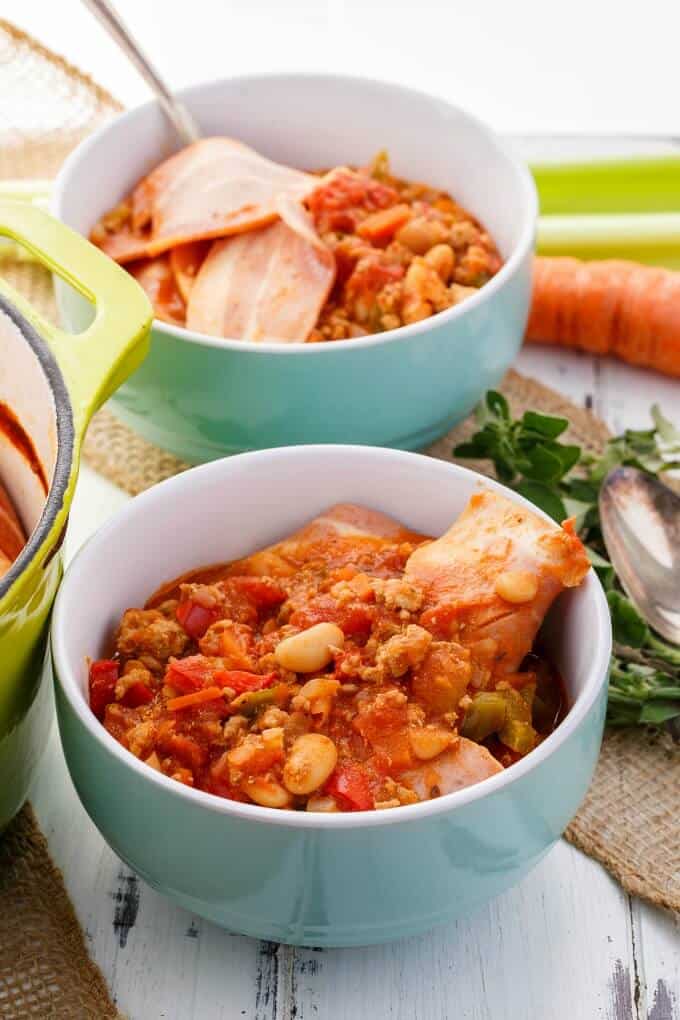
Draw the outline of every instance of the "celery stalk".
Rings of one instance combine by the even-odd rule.
[[[533,164],[532,170],[539,194],[540,210],[542,214],[637,213],[680,212],[680,155],[639,157],[572,163],[552,163]]]
[[[552,215],[540,217],[537,238],[537,252],[543,255],[569,255],[586,260],[618,258],[680,270],[680,213],[662,213],[611,215]]]

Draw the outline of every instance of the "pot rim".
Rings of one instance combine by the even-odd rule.
[[[479,131],[503,157],[507,171],[511,171],[518,180],[524,197],[521,232],[508,257],[494,277],[463,302],[418,322],[369,336],[319,343],[296,342],[288,343],[262,342],[250,345],[239,340],[216,337],[179,327],[154,318],[153,330],[187,343],[248,354],[301,355],[315,355],[324,356],[332,351],[361,350],[399,341],[407,341],[434,328],[447,325],[468,314],[502,288],[514,277],[533,248],[538,212],[538,200],[536,186],[527,165],[515,155],[510,145],[480,118],[448,100],[422,90],[370,76],[318,72],[269,71],[208,80],[177,91],[178,97],[185,102],[211,88],[265,81],[305,79],[311,87],[314,81],[342,83],[361,83],[398,94],[414,96],[436,103],[461,115]],[[110,132],[159,105],[157,100],[151,100],[115,117],[80,144],[67,158],[56,179],[51,206],[53,212],[63,223],[63,201],[72,171],[88,157],[90,151]]]
[[[480,782],[436,799],[385,811],[327,814],[274,809],[233,801],[185,786],[145,765],[116,741],[93,714],[66,654],[64,632],[67,626],[62,610],[72,585],[84,583],[88,576],[88,557],[118,531],[138,527],[133,518],[152,509],[157,500],[172,507],[174,491],[192,483],[196,476],[228,471],[228,467],[243,458],[260,461],[265,473],[268,461],[284,455],[294,458],[312,451],[327,457],[332,450],[371,456],[403,463],[403,458],[416,458],[434,472],[468,475],[525,506],[553,524],[553,520],[524,498],[497,482],[480,476],[469,469],[418,454],[384,448],[339,444],[311,444],[249,452],[200,465],[159,483],[130,501],[103,525],[78,553],[68,571],[56,600],[51,633],[55,680],[78,721],[91,738],[142,782],[158,788],[158,792],[186,802],[187,807],[266,826],[272,824],[300,830],[349,830],[415,822],[445,814],[514,785],[545,762],[577,731],[594,708],[607,682],[612,643],[609,608],[601,585],[592,567],[584,583],[594,604],[592,631],[593,652],[583,685],[565,719],[539,746],[511,768]]]
[[[64,496],[67,490],[72,471],[75,442],[75,431],[71,401],[65,381],[56,359],[48,345],[27,318],[18,311],[11,301],[0,295],[0,311],[5,312],[18,329],[37,359],[52,393],[54,401],[57,437],[57,455],[51,480],[41,515],[21,552],[0,582],[0,605],[17,581],[25,574],[44,544],[64,503]],[[55,542],[61,541],[58,535]]]

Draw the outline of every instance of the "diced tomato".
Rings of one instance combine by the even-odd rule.
[[[322,218],[323,214],[334,213],[355,209],[371,212],[387,208],[397,203],[399,196],[395,189],[363,174],[343,168],[339,168],[328,175],[306,199],[307,204],[315,220]]]
[[[349,604],[341,608],[337,622],[343,632],[346,636],[355,636],[359,634],[369,632],[376,615],[376,611],[374,607],[364,604]]]
[[[92,711],[99,720],[103,720],[105,710],[107,705],[114,700],[115,688],[119,675],[119,663],[114,660],[99,660],[91,663],[89,670],[89,702]]]
[[[377,251],[372,254],[366,255],[359,260],[346,285],[346,295],[348,301],[353,302],[360,300],[365,303],[370,303],[387,284],[401,280],[406,272],[402,265],[390,263],[382,252]]]
[[[214,675],[214,679],[217,684],[232,688],[238,695],[247,691],[258,691],[271,686],[279,676],[274,672],[262,675],[250,672],[237,670],[219,670]]]
[[[376,607],[360,601],[340,605],[331,597],[327,595],[320,595],[302,608],[295,611],[291,616],[289,621],[291,625],[305,629],[321,622],[332,622],[337,624],[346,636],[355,636],[362,633],[368,633],[376,616]]]
[[[245,595],[259,608],[268,609],[280,604],[286,599],[287,595],[286,591],[272,580],[256,576],[244,575],[242,576],[235,576],[229,579],[234,586]]]
[[[421,615],[419,622],[421,626],[428,630],[436,636],[445,637],[450,637],[455,626],[460,617],[460,607],[453,603],[441,603],[424,611]]]
[[[217,609],[207,608],[191,600],[179,602],[176,612],[176,616],[178,621],[189,636],[195,640],[201,638],[212,624],[220,617]]]
[[[366,772],[358,765],[354,763],[342,763],[331,775],[325,786],[325,792],[335,797],[345,810],[356,811],[371,810],[374,806],[374,800]]]
[[[386,772],[403,770],[413,765],[408,736],[408,720],[406,706],[392,706],[388,705],[357,715],[353,722],[354,727],[377,753],[381,770]]]
[[[149,703],[153,700],[154,692],[148,685],[141,681],[136,681],[127,688],[124,695],[121,700],[122,704],[129,708],[136,708]]]
[[[163,741],[163,753],[174,757],[194,771],[206,764],[208,757],[208,750],[202,747],[193,739],[183,734],[173,734]]]
[[[166,683],[175,689],[184,693],[190,693],[203,687],[214,683],[216,670],[210,659],[202,655],[198,654],[180,659],[172,660],[168,665],[165,676]]]

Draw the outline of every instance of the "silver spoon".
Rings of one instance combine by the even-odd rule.
[[[646,621],[667,640],[680,645],[680,496],[655,478],[633,467],[619,467],[609,473],[600,489],[599,506],[602,530],[609,557],[627,594]]]
[[[170,120],[183,143],[188,144],[196,141],[201,137],[201,133],[191,115],[183,104],[174,97],[126,26],[109,0],[83,0],[84,4],[98,19],[141,74],[157,97],[163,110]]]

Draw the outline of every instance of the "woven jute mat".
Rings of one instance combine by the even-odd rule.
[[[26,808],[0,839],[0,1017],[110,1018],[118,1015],[107,995],[100,973],[88,960],[84,943],[58,872],[54,869],[30,809]],[[640,729],[607,734],[593,784],[582,807],[566,834],[570,841],[603,864],[629,892],[664,907],[680,911],[680,750]],[[53,176],[68,151],[97,124],[120,109],[119,104],[89,78],[0,19],[0,179]],[[148,443],[119,422],[106,407],[94,417],[83,451],[88,465],[133,495],[188,466]],[[515,413],[531,407],[570,418],[572,440],[597,453],[608,437],[607,428],[596,417],[541,384],[510,371],[502,387]],[[50,276],[38,266],[27,262],[10,262],[0,254],[0,271],[50,317],[55,315]],[[426,451],[436,457],[451,461],[451,448],[473,429],[469,420]],[[488,474],[489,464],[471,465]]]

